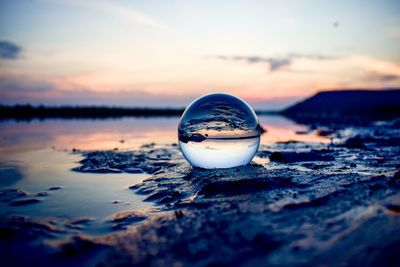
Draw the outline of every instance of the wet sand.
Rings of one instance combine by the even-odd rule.
[[[2,216],[0,225],[1,241],[1,256],[12,266],[31,263],[39,264],[76,265],[141,265],[160,266],[176,264],[186,266],[231,265],[252,266],[256,265],[287,266],[321,265],[336,266],[394,266],[400,263],[398,248],[400,244],[400,130],[398,121],[371,124],[367,126],[325,129],[320,135],[329,135],[333,143],[279,142],[261,146],[254,161],[246,166],[220,170],[208,170],[193,168],[184,160],[176,144],[166,145],[150,144],[133,151],[74,151],[83,158],[72,170],[77,173],[89,173],[100,176],[106,173],[147,174],[148,178],[128,188],[131,193],[143,197],[144,201],[153,204],[151,208],[134,210],[128,209],[109,216],[106,221],[109,228],[115,230],[108,234],[98,236],[85,234],[83,229],[94,220],[90,217],[70,218],[39,218],[10,214]],[[16,205],[36,205],[34,199],[40,201],[47,196],[29,196],[22,189],[0,192],[1,201]],[[49,189],[45,193],[66,190],[65,188]]]

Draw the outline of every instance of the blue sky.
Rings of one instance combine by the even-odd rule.
[[[310,95],[319,90],[329,88],[381,88],[400,87],[400,3],[396,1],[185,1],[78,1],[74,0],[8,1],[0,0],[0,102],[7,104],[19,103],[48,104],[97,104],[141,106],[183,106],[198,96],[212,92],[225,92],[234,94],[260,107],[278,107]],[[10,43],[18,50],[10,51]]]

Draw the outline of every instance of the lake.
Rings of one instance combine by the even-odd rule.
[[[153,203],[143,201],[144,197],[133,192],[129,186],[139,183],[150,175],[121,173],[116,174],[80,173],[71,171],[78,163],[83,158],[79,151],[94,150],[113,150],[124,151],[140,149],[142,145],[153,143],[162,145],[167,144],[177,143],[177,135],[178,117],[157,117],[143,118],[136,117],[132,118],[90,120],[86,119],[70,120],[53,119],[43,120],[19,121],[9,120],[0,122],[0,190],[18,189],[23,191],[28,195],[24,198],[35,198],[41,200],[37,203],[27,205],[13,206],[7,201],[0,202],[0,215],[15,214],[33,217],[53,217],[70,219],[80,217],[89,217],[93,219],[89,226],[82,230],[86,234],[95,236],[104,234],[110,231],[110,225],[106,223],[107,218],[115,213],[127,210],[145,210],[155,208]],[[319,136],[316,131],[310,131],[306,126],[296,124],[292,121],[280,116],[264,115],[258,117],[263,128],[268,131],[261,136],[261,145],[268,145],[273,143],[294,140],[301,141],[330,143],[330,138]]]

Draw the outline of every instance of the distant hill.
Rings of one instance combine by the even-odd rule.
[[[322,91],[313,96],[282,111],[282,114],[295,119],[304,118],[310,119],[327,118],[356,117],[364,119],[388,119],[400,116],[400,89],[394,89],[390,90],[352,90],[330,91]]]

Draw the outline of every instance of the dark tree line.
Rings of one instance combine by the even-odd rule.
[[[57,118],[65,119],[84,118],[113,118],[130,117],[135,116],[140,117],[159,116],[163,117],[174,116],[180,116],[184,110],[179,108],[133,108],[111,107],[77,107],[71,106],[53,107],[22,105],[8,106],[0,105],[0,119],[5,119],[28,120],[36,118],[36,119]]]

